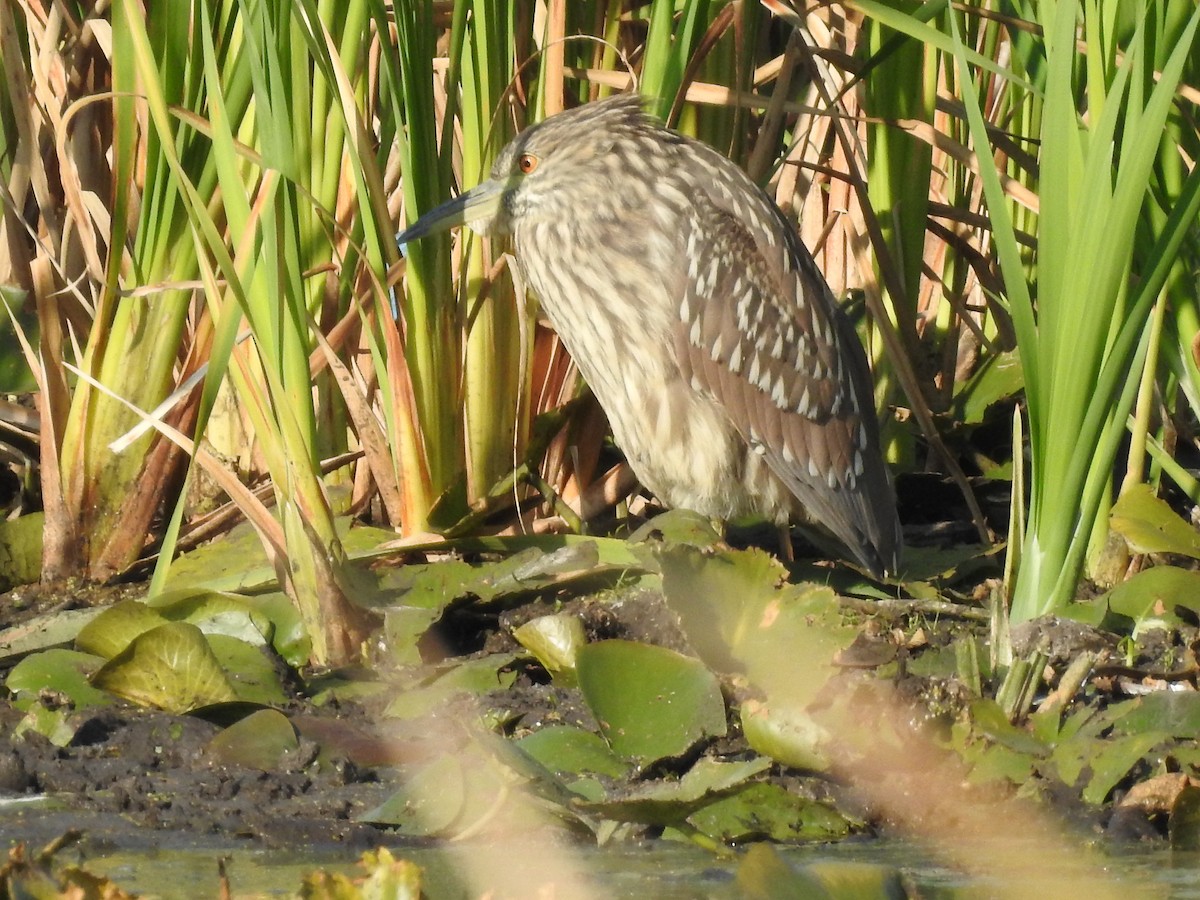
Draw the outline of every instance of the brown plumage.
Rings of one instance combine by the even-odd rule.
[[[627,95],[582,106],[524,131],[500,154],[489,181],[427,215],[398,238],[404,242],[463,220],[482,233],[512,233],[516,259],[549,318],[609,417],[616,439],[642,483],[664,503],[727,519],[756,514],[781,524],[802,515],[838,536],[859,562],[876,574],[896,571],[901,539],[890,478],[880,453],[868,366],[862,347],[796,232],[764,191],[715,149],[664,128],[644,115],[638,97]]]

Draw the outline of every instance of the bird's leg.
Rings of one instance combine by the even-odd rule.
[[[790,527],[790,523],[784,523],[777,526],[779,543],[779,550],[781,559],[786,563],[790,564],[795,562],[794,550],[791,537]]]

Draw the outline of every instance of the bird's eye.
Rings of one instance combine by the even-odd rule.
[[[527,175],[532,173],[537,169],[539,162],[539,158],[531,154],[523,154],[518,157],[517,166],[520,172]]]

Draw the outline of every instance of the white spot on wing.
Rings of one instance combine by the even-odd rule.
[[[796,407],[796,412],[801,415],[811,418],[812,412],[810,402],[809,389],[807,385]]]

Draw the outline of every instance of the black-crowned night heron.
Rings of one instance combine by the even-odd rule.
[[[879,448],[870,373],[862,346],[795,230],[763,190],[730,161],[710,147],[660,126],[644,114],[637,96],[625,95],[564,112],[522,132],[501,152],[488,181],[430,212],[397,238],[402,243],[463,222],[482,234],[512,234],[517,263],[611,422],[614,437],[642,484],[664,503],[727,520],[756,514],[781,525],[798,515],[829,530],[873,573],[896,572],[901,536],[890,479]]]

